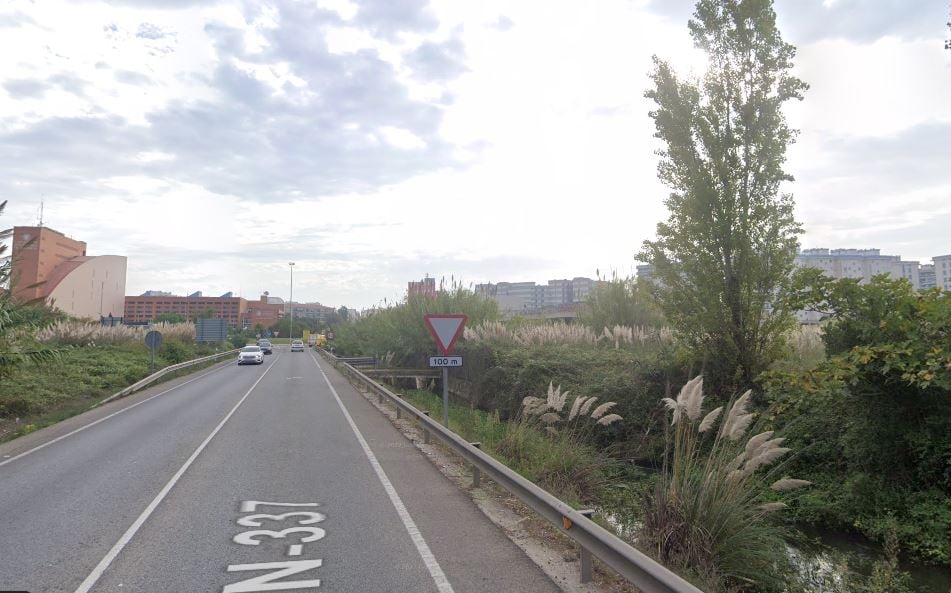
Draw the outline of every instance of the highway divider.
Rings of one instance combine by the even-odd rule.
[[[364,393],[374,392],[381,404],[386,400],[396,408],[398,417],[405,413],[416,421],[424,432],[427,442],[433,435],[473,467],[475,476],[484,476],[491,479],[548,521],[564,535],[574,541],[582,550],[582,582],[590,580],[590,568],[585,566],[584,557],[586,553],[596,557],[644,593],[703,593],[698,588],[588,518],[589,511],[575,509],[479,449],[478,444],[470,443],[378,383],[348,362],[320,348],[319,352],[352,382],[361,385]]]
[[[131,394],[144,388],[156,382],[163,377],[171,373],[194,366],[213,361],[224,356],[233,355],[239,350],[233,349],[227,351],[167,366],[93,405],[90,409],[96,408],[117,398]]]

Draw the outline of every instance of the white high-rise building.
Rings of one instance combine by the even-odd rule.
[[[935,266],[932,264],[921,265],[919,272],[919,280],[921,290],[935,288],[936,284]]]
[[[900,256],[882,255],[879,249],[835,249],[818,248],[802,250],[796,258],[796,264],[801,267],[811,267],[820,269],[828,276],[835,278],[855,278],[867,282],[877,275],[886,274],[895,279],[905,277],[905,263],[910,264],[914,262],[902,262]]]
[[[951,290],[951,255],[933,256],[934,275],[935,281],[935,286],[943,290],[947,291]]]

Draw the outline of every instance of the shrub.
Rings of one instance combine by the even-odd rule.
[[[694,577],[709,591],[781,591],[790,568],[780,530],[770,519],[770,515],[786,505],[776,500],[778,494],[809,485],[807,481],[784,477],[776,479],[780,465],[764,472],[790,451],[783,444],[784,438],[775,438],[772,430],[744,439],[754,417],[746,410],[751,396],[749,390],[726,407],[718,407],[701,418],[703,401],[702,379],[698,376],[683,387],[676,399],[664,398],[663,402],[673,413],[667,436],[667,451],[663,470],[654,490],[645,497],[645,512],[638,543],[648,548],[664,564]],[[715,430],[724,408],[729,410]]]

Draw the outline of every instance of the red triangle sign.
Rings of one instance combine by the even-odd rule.
[[[455,343],[462,333],[467,319],[467,315],[448,315],[433,314],[424,316],[425,323],[436,341],[439,348],[444,355],[448,355],[451,351]]]

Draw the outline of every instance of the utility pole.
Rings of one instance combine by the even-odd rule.
[[[295,262],[289,262],[290,270],[290,304],[289,302],[290,310],[290,323],[289,342],[289,346],[293,341],[293,315],[294,311],[293,304],[293,267],[295,264]]]

